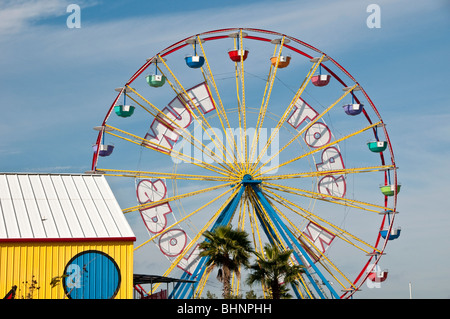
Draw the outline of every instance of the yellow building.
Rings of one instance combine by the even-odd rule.
[[[129,299],[133,298],[133,246],[135,235],[126,220],[105,178],[100,175],[46,174],[0,174],[0,299],[15,289],[15,298],[52,299],[105,299],[114,298]]]

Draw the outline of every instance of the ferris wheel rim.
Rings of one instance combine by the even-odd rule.
[[[207,31],[192,35],[170,45],[156,54],[152,58],[148,58],[146,62],[133,74],[125,84],[123,88],[125,89],[127,85],[129,85],[149,66],[153,63],[153,59],[158,56],[163,57],[173,52],[182,48],[187,45],[186,40],[190,39],[197,36],[199,37],[208,34],[212,34],[231,31],[241,30],[259,32],[285,37],[293,41],[311,49],[318,53],[326,56],[354,82],[360,87],[363,94],[369,102],[376,114],[381,120],[381,117],[375,105],[364,89],[348,71],[330,56],[313,46],[296,38],[279,32],[266,30],[265,29],[249,28],[236,27],[232,28],[225,28]],[[119,90],[119,92],[109,109],[102,123],[103,127],[113,110],[115,104],[120,97],[122,90]],[[328,71],[337,81],[343,85],[343,88],[348,87],[342,79],[325,65],[323,65],[324,69]],[[284,45],[288,48],[310,59],[313,57],[299,50],[288,45]],[[391,143],[388,143],[392,162],[395,163],[394,156]],[[96,162],[98,154],[94,154],[94,157],[91,170],[95,171]],[[222,36],[217,38],[208,39],[208,41],[225,38],[228,36]],[[260,41],[269,41],[271,40],[261,38]],[[358,99],[355,95],[355,101],[359,103]],[[99,137],[96,143],[99,144]],[[366,113],[366,118],[370,121]],[[384,134],[388,134],[386,130]],[[385,137],[389,139],[388,135]]]

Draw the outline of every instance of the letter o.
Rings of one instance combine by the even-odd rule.
[[[171,229],[159,237],[159,245],[161,252],[167,256],[171,257],[175,257],[179,255],[184,249],[186,245],[187,239],[187,235],[183,230],[179,229]]]
[[[325,145],[329,143],[331,139],[331,132],[325,123],[317,122],[310,127],[308,129],[305,134],[304,139],[308,146],[315,148],[318,148]]]

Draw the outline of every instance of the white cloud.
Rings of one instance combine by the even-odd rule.
[[[274,14],[274,8],[266,2],[223,7],[219,10],[206,8],[178,13],[157,14],[150,12],[145,16],[97,21],[85,19],[83,11],[90,9],[82,7],[82,29],[72,30],[63,25],[33,25],[33,21],[53,16],[69,15],[65,12],[68,2],[55,0],[37,0],[33,1],[8,1],[0,12],[0,42],[2,35],[14,34],[21,37],[6,51],[13,55],[22,48],[31,51],[34,47],[43,49],[33,52],[35,59],[51,59],[56,61],[76,59],[77,63],[89,63],[93,64],[110,59],[129,59],[146,57],[181,39],[203,31],[232,27],[247,27],[267,29],[294,36],[323,50],[333,56],[332,51],[355,45],[365,36],[368,29],[366,25],[367,12],[365,4],[351,1],[326,1],[325,3],[289,1],[278,2],[276,7],[281,9]],[[425,5],[421,3],[399,10],[404,0],[394,4],[381,1],[382,17],[391,20],[406,14],[411,15],[421,11]],[[389,36],[389,32],[384,32],[382,36]]]

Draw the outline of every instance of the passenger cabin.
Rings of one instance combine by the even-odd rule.
[[[153,75],[148,75],[146,76],[146,80],[149,86],[154,87],[160,87],[164,85],[165,83],[166,78],[164,75],[152,74]]]
[[[98,155],[102,157],[106,157],[111,155],[114,149],[114,145],[100,144],[99,150],[98,151]],[[97,148],[97,144],[94,144],[93,147],[94,152],[97,152],[98,146]]]
[[[119,105],[114,105],[114,110],[117,115],[121,117],[129,117],[134,113],[135,107],[131,105],[127,105],[126,101],[127,93],[133,92],[132,91],[130,87],[124,86],[126,87],[117,88],[114,90],[123,94],[123,103]],[[105,129],[103,128],[99,128],[103,130]]]
[[[228,51],[229,58],[234,62],[239,62],[244,61],[247,59],[249,52],[250,51],[244,48],[240,48],[241,43],[240,39],[246,37],[248,34],[244,32],[235,32],[228,35],[230,37],[234,39],[235,48]]]
[[[311,78],[312,84],[318,87],[322,87],[328,85],[330,81],[331,76],[327,74],[321,74],[317,75],[315,75]]]
[[[113,128],[104,126],[98,126],[94,127],[94,130],[101,132],[102,134],[100,143],[97,143],[93,145],[93,150],[95,154],[98,150],[98,155],[102,157],[106,157],[111,155],[114,149],[114,145],[110,144],[105,144],[105,132],[108,131],[113,131]]]
[[[359,103],[350,103],[352,104],[347,104],[343,106],[345,113],[348,115],[354,116],[359,114],[362,112],[363,108],[363,104]]]
[[[394,196],[395,192],[395,185],[394,184],[390,184],[388,185],[384,185],[380,186],[380,189],[383,195],[388,196]],[[399,193],[400,191],[401,185],[399,184],[397,184],[397,190],[396,192]]]
[[[129,117],[134,113],[135,107],[131,105],[115,105],[114,108],[115,113],[119,116],[124,118]]]
[[[249,51],[247,50],[241,50],[238,49],[234,50],[229,50],[228,53],[230,59],[234,62],[241,62],[241,58],[243,62],[244,61],[247,59]]]
[[[370,151],[377,153],[383,152],[387,147],[387,141],[371,141],[367,143],[368,146]]]
[[[194,46],[194,55],[189,55],[185,57],[185,61],[188,67],[193,68],[201,68],[205,62],[205,58],[203,56],[197,55],[197,51],[196,47],[198,43],[202,42],[204,40],[198,40],[197,38],[187,39],[186,42],[188,44],[193,44]]]
[[[203,66],[204,62],[205,61],[203,56],[193,55],[189,55],[191,56],[186,56],[185,59],[187,66],[191,68],[200,68]]]
[[[291,56],[287,55],[281,55],[280,51],[279,54],[272,56],[270,59],[272,66],[280,68],[284,68],[288,66],[289,65],[291,60]],[[287,44],[291,41],[290,40],[286,38],[279,38],[271,40],[271,43],[275,45]],[[281,47],[280,45],[280,49],[281,51]]]
[[[276,56],[270,58],[272,66],[276,66],[279,68],[283,68],[287,67],[290,63],[291,57],[289,56],[280,56],[279,58]]]
[[[368,278],[370,280],[373,282],[383,282],[387,279],[388,271],[386,268],[384,271],[378,272],[374,271],[369,273]]]
[[[400,227],[396,227],[398,228],[392,229],[389,233],[389,229],[385,229],[380,231],[380,235],[385,239],[391,240],[395,240],[395,239],[399,238],[401,232],[401,228]]]
[[[159,55],[148,60],[149,61],[153,64],[155,65],[155,73],[146,76],[146,80],[148,84],[152,87],[160,87],[164,85],[167,78],[163,75],[159,75],[158,72],[158,63],[160,63],[166,61],[166,59],[160,57]]]
[[[328,85],[331,78],[331,75],[327,74],[322,74],[322,63],[329,60],[329,58],[328,57],[324,57],[319,65],[319,74],[317,75],[312,76],[311,81],[313,84],[314,85],[318,87],[322,87]],[[315,63],[319,61],[321,59],[318,57],[316,57],[309,60],[314,63]]]

